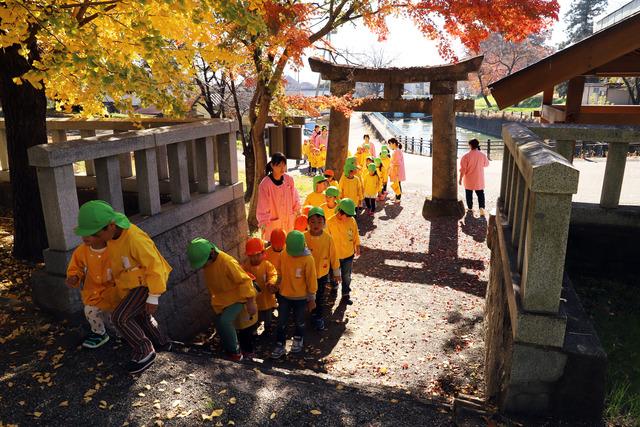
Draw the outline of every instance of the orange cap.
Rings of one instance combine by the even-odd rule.
[[[308,215],[308,213],[314,206],[312,205],[306,205],[302,207],[301,211],[301,215],[305,217],[305,219]],[[303,229],[302,231],[304,231]]]
[[[326,169],[324,172],[324,175],[327,176],[334,177],[335,175],[334,171],[330,169]]]
[[[272,247],[276,250],[281,250],[284,248],[286,240],[286,235],[284,231],[280,228],[277,228],[271,231],[270,242]]]
[[[256,255],[261,253],[265,251],[264,242],[259,238],[252,238],[248,240],[247,240],[245,248],[246,250],[246,254],[247,256],[251,256]]]
[[[301,215],[296,218],[294,224],[294,229],[303,232],[307,231],[308,223],[307,217]]]

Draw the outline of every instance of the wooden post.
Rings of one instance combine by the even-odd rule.
[[[350,119],[341,111],[335,108],[331,108],[330,112],[329,137],[327,153],[326,167],[334,170],[336,175],[336,180],[341,177],[345,160],[348,154],[349,131]],[[355,87],[355,82],[348,80],[333,80],[331,83],[331,94],[334,96],[343,96],[353,91]]]
[[[585,81],[585,76],[577,76],[569,80],[567,91],[565,122],[568,123],[574,123],[578,122],[581,107]]]
[[[384,99],[392,100],[396,100],[401,99],[404,89],[404,84],[388,83],[384,83]]]
[[[604,208],[618,208],[625,169],[629,144],[627,143],[609,143],[609,147],[606,164],[605,172],[601,194],[600,206]]]
[[[456,90],[456,82],[431,82],[431,91],[433,98],[433,173],[432,178],[433,198],[443,200],[457,200],[457,186],[456,143],[454,97]]]

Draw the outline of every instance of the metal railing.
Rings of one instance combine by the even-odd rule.
[[[403,144],[403,150],[408,153],[425,156],[432,157],[432,140],[428,139],[404,136],[399,135],[395,137]],[[490,160],[500,159],[502,156],[503,141],[487,139],[486,141],[480,141],[480,149],[484,151]],[[468,148],[467,141],[456,140],[456,149],[458,153]]]

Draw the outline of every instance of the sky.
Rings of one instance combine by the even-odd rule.
[[[341,28],[337,34],[331,35],[331,43],[340,50],[356,53],[368,53],[374,50],[382,49],[386,58],[394,59],[392,65],[400,67],[434,65],[442,64],[444,61],[437,52],[436,43],[424,38],[411,21],[397,18],[389,18],[387,22],[389,27],[389,36],[385,42],[378,42],[376,37],[360,22],[353,25],[348,24]],[[560,8],[560,19],[553,27],[551,44],[556,45],[565,39],[564,33],[566,29],[562,18],[571,6],[572,0],[559,0]],[[318,74],[311,71],[305,60],[305,67],[299,70],[299,82],[309,82],[315,84],[318,80]],[[625,4],[630,0],[609,0],[606,14]],[[286,73],[298,79],[297,71],[290,69]],[[312,51],[308,54],[321,56],[321,53],[316,53]]]

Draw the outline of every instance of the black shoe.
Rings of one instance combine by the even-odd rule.
[[[344,294],[343,296],[342,294],[342,298],[341,302],[345,303],[347,305],[352,305],[353,303],[353,302],[350,298],[349,294]]]
[[[155,345],[154,347],[157,352],[171,352],[173,345],[172,341],[167,341],[167,343],[163,345]]]
[[[130,374],[137,374],[142,372],[151,366],[154,362],[156,358],[156,352],[152,352],[144,358],[139,361],[130,361],[127,366],[127,369]]]

